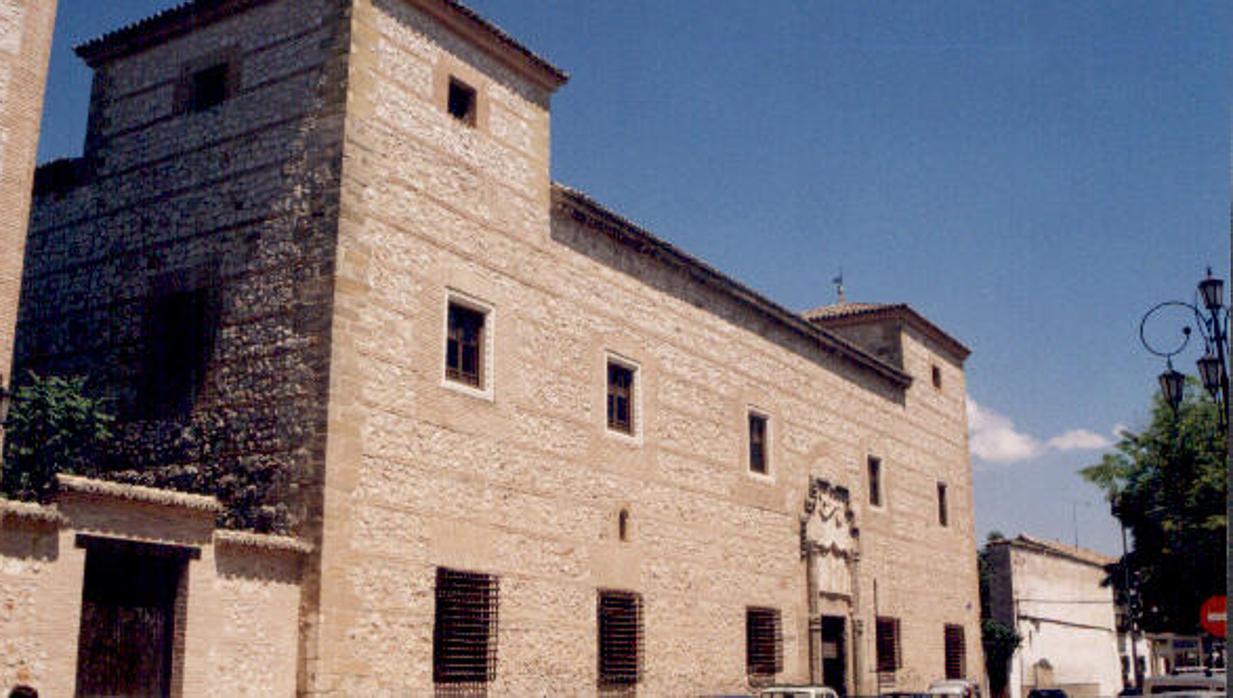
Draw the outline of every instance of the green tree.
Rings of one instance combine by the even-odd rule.
[[[104,460],[114,418],[107,410],[106,399],[89,395],[84,377],[39,376],[31,371],[25,384],[16,390],[13,403],[5,424],[5,453],[0,488],[9,497],[30,500],[44,500],[54,488],[56,472],[68,472],[85,475],[96,475]]]
[[[1208,596],[1224,594],[1226,554],[1227,449],[1224,431],[1219,426],[1219,407],[1193,379],[1188,380],[1187,396],[1175,414],[1159,395],[1155,396],[1151,421],[1140,433],[1123,431],[1113,453],[1105,454],[1100,462],[1079,471],[1082,476],[1105,490],[1115,515],[1133,535],[1134,549],[1123,562],[1129,567],[1138,596],[1136,605],[1141,627],[1148,631],[1199,632],[1199,607]],[[1120,589],[1124,585],[1121,566],[1111,571],[1110,583]]]

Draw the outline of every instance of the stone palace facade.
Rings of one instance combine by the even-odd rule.
[[[768,682],[823,681],[849,694],[923,690],[933,679],[982,676],[977,572],[963,366],[969,350],[906,305],[838,304],[802,314],[790,311],[654,236],[579,191],[550,180],[550,100],[567,75],[455,0],[196,0],[77,47],[95,73],[84,156],[40,168],[26,253],[15,357],[19,370],[84,375],[114,398],[119,417],[115,483],[65,477],[59,504],[5,504],[0,591],[29,609],[24,622],[44,629],[8,643],[0,681],[23,675],[52,696],[141,689],[155,695],[370,696],[691,695],[740,692]],[[136,593],[117,560],[146,579]]]

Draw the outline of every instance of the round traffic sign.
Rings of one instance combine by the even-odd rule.
[[[1226,638],[1226,606],[1227,596],[1213,596],[1202,605],[1200,613],[1200,621],[1203,628],[1216,637]]]

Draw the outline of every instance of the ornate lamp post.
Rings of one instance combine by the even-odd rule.
[[[1196,327],[1204,343],[1204,354],[1196,363],[1202,383],[1216,401],[1220,411],[1220,422],[1222,429],[1228,429],[1229,381],[1226,351],[1229,311],[1224,304],[1223,280],[1213,277],[1209,267],[1206,277],[1198,283],[1195,302],[1167,301],[1151,308],[1143,317],[1140,324],[1140,338],[1143,345],[1150,353],[1166,359],[1166,371],[1158,377],[1163,396],[1176,413],[1184,396],[1185,375],[1173,369],[1172,358],[1185,350]],[[1166,308],[1180,309],[1190,317],[1183,321],[1181,341],[1170,349],[1155,346],[1148,341],[1145,331],[1148,320]]]

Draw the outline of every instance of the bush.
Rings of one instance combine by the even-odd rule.
[[[114,417],[107,411],[107,399],[89,395],[84,376],[40,376],[30,371],[27,382],[16,390],[13,403],[4,426],[5,454],[0,482],[0,491],[11,498],[44,501],[55,490],[55,473],[64,472],[96,477],[105,456]]]

